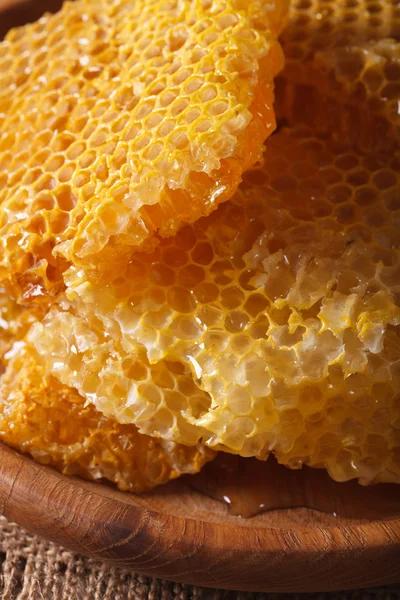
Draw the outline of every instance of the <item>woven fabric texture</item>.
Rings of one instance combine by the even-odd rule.
[[[303,600],[307,598],[311,600],[395,600],[400,599],[400,585],[372,590],[363,590],[351,592],[340,592],[328,594],[259,594],[214,590],[178,584],[146,577],[111,567],[105,564],[72,553],[28,533],[16,525],[7,521],[4,517],[0,517],[0,600],[7,600],[297,600]]]

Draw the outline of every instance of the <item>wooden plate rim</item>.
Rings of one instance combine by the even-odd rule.
[[[36,464],[29,458],[0,444],[0,510],[7,518],[16,522],[31,532],[82,554],[148,575],[160,577],[184,583],[251,591],[317,591],[335,589],[349,589],[360,587],[360,577],[365,585],[400,582],[400,519],[343,527],[280,529],[234,526],[234,517],[231,524],[220,524],[183,517],[177,517],[153,508],[145,508],[120,498],[113,498],[102,493],[103,486],[64,476],[49,468]],[[311,572],[315,580],[310,581]]]

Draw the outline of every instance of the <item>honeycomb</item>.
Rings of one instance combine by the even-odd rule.
[[[265,459],[272,450],[280,462],[294,469],[304,464],[326,468],[334,479],[342,481],[357,477],[361,483],[400,481],[400,152],[356,152],[347,144],[302,127],[283,128],[269,139],[262,164],[249,171],[233,200],[164,241],[151,252],[133,255],[125,271],[116,273],[113,282],[102,286],[90,280],[81,269],[72,266],[65,274],[67,293],[41,323],[34,325],[28,337],[40,353],[42,364],[63,384],[71,386],[106,415],[122,423],[135,423],[141,432],[189,445],[201,441],[214,449]]]
[[[0,372],[1,370],[1,361],[6,362],[5,356],[12,347],[14,343],[23,339],[33,323],[43,317],[46,311],[45,305],[35,306],[36,305],[24,306],[18,305],[15,301],[10,298],[5,289],[0,287]]]
[[[304,123],[320,131],[328,131],[365,149],[386,148],[389,140],[393,146],[398,145],[400,130],[399,100],[400,96],[400,3],[389,0],[299,0],[291,3],[289,24],[282,37],[282,43],[286,58],[286,67],[277,84],[277,116],[289,123]]]
[[[61,385],[53,378],[44,376],[43,369],[37,361],[34,349],[28,345],[22,345],[11,359],[0,388],[0,439],[22,452],[30,454],[40,463],[54,466],[65,474],[76,475],[93,480],[106,479],[115,483],[121,490],[144,491],[175,478],[184,473],[194,473],[199,471],[203,464],[213,458],[213,452],[202,446],[188,447],[141,435],[134,425],[121,425],[104,417],[91,405],[85,405],[85,401],[75,390]]]
[[[266,3],[261,0],[111,0],[65,2],[58,14],[45,16],[35,23],[11,30],[0,46],[0,278],[10,293],[21,302],[37,302],[62,290],[62,273],[70,262],[85,268],[101,279],[122,266],[134,249],[153,247],[159,237],[172,235],[183,222],[192,222],[232,196],[241,179],[242,172],[258,161],[263,143],[275,127],[273,79],[284,63],[277,36],[285,20],[287,0]]]

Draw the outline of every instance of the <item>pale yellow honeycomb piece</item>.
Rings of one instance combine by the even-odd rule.
[[[304,123],[320,131],[329,131],[338,138],[346,139],[360,147],[374,149],[379,147],[387,148],[389,143],[396,147],[400,138],[400,4],[391,0],[327,0],[298,0],[290,4],[289,24],[281,37],[286,59],[286,66],[277,83],[277,116],[289,123]]]
[[[131,0],[79,0],[65,3],[59,13],[44,16],[39,21],[10,31],[0,46],[0,277],[17,300],[37,302],[62,290],[62,273],[70,262],[86,268],[100,279],[122,267],[134,250],[155,245],[159,237],[172,235],[183,222],[191,222],[210,212],[234,194],[243,172],[259,159],[263,142],[275,128],[273,79],[283,64],[283,55],[276,37],[284,23],[288,0],[266,2],[259,0]]]
[[[106,479],[112,481],[122,490],[138,492],[145,491],[185,474],[197,473],[205,463],[214,457],[214,453],[203,446],[188,447],[141,435],[134,425],[121,425],[103,416],[91,405],[86,405],[84,400],[75,390],[61,385],[53,377],[46,377],[31,346],[25,345],[20,347],[8,365],[0,387],[0,439],[12,447],[33,456],[37,462],[55,467],[66,474],[79,476],[92,480]]]
[[[357,477],[363,483],[400,480],[400,184],[399,153],[361,153],[304,129],[283,129],[268,141],[263,165],[248,172],[234,200],[160,244],[153,252],[134,256],[125,273],[117,273],[111,285],[100,286],[88,280],[80,269],[72,268],[66,273],[67,295],[30,334],[46,368],[64,384],[72,385],[101,411],[119,421],[135,423],[143,433],[195,445],[200,439],[212,448],[264,459],[272,450],[281,462],[295,469],[304,464],[326,467],[333,478],[341,481]],[[194,386],[205,395],[191,408]],[[178,375],[191,374],[191,384],[178,382]],[[169,393],[180,390],[186,402]]]

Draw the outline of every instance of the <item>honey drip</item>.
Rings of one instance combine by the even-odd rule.
[[[200,473],[187,479],[191,487],[202,493],[226,504],[231,515],[249,518],[266,511],[291,508],[307,508],[330,514],[336,517],[369,521],[395,518],[400,516],[400,488],[394,484],[382,484],[366,487],[359,485],[355,480],[339,484],[331,479],[325,470],[305,467],[299,470],[291,470],[281,465],[271,456],[267,462],[220,453],[214,461],[206,465]]]

